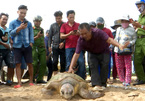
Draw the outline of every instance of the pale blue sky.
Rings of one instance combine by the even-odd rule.
[[[45,30],[48,29],[49,29],[49,27],[55,20],[53,15],[55,11],[60,10],[63,12],[63,21],[67,22],[66,16],[66,12],[69,10],[75,10],[76,14],[75,21],[80,23],[85,22],[96,21],[97,17],[103,17],[105,20],[107,28],[108,27],[113,25],[114,24],[114,20],[119,19],[122,15],[127,14],[129,14],[131,18],[135,19],[136,21],[138,18],[139,13],[138,11],[135,4],[136,0],[3,0],[2,3],[1,1],[0,12],[4,12],[9,14],[9,20],[7,26],[9,25],[9,22],[18,17],[17,13],[17,9],[19,5],[23,4],[28,6],[28,12],[26,18],[33,23],[33,17],[36,15],[41,15],[43,18],[42,25],[41,25]]]

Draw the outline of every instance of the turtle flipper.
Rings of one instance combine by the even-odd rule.
[[[50,88],[56,88],[57,89],[58,88],[60,84],[59,81],[54,81],[56,82],[51,82],[45,85],[45,88],[49,89]]]
[[[53,89],[50,89],[42,88],[41,91],[43,94],[53,95],[54,93],[55,91],[56,93],[56,90],[52,88]]]
[[[87,99],[95,99],[100,97],[104,95],[103,94],[99,92],[92,91],[87,89],[81,88],[79,92],[79,95],[84,98]]]
[[[49,83],[45,85],[45,87],[41,89],[41,91],[43,94],[47,94],[51,95],[55,94],[53,93],[58,91],[59,83],[57,82],[49,82]]]

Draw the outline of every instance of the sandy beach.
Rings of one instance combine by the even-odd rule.
[[[15,82],[12,86],[0,85],[0,101],[67,101],[58,94],[56,94],[52,96],[44,94],[41,93],[41,89],[45,86],[44,85],[36,84],[33,86],[29,86],[29,83],[25,83],[21,86],[23,87],[17,88],[12,87],[17,84]],[[108,86],[103,92],[105,95],[102,97],[95,99],[84,99],[82,98],[78,95],[74,96],[71,100],[72,101],[145,101],[145,85],[132,86],[132,84],[131,85],[131,86],[124,88],[126,87],[123,87],[121,82],[117,79],[117,81],[116,82],[112,84],[108,84]],[[136,78],[134,75],[132,78],[132,83],[133,83]]]

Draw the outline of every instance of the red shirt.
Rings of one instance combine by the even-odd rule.
[[[102,29],[103,31],[107,33],[109,37],[114,38],[112,33],[111,30],[105,27],[105,28]]]
[[[65,48],[76,48],[77,42],[77,41],[79,37],[78,35],[72,35],[68,36],[65,40],[66,40],[65,43]],[[65,23],[61,26],[60,33],[68,34],[69,32],[74,30],[78,30],[79,23],[74,22],[74,24],[71,28],[71,25],[70,27],[68,23],[69,22]]]
[[[102,29],[102,30],[107,33],[108,36],[114,39],[113,35],[110,29],[109,29],[105,27]],[[109,43],[109,45],[110,45],[110,44]]]

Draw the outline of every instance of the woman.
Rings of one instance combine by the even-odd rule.
[[[119,50],[116,46],[114,50],[115,54],[115,58],[117,70],[118,75],[121,82],[123,82],[124,87],[125,86],[129,86],[131,82],[131,73],[132,75],[131,68],[131,59],[132,55],[131,57],[132,53],[131,52],[127,54],[122,55],[120,53],[119,55]],[[135,44],[136,39],[136,35],[135,31],[133,27],[129,26],[130,22],[129,21],[129,15],[125,16],[124,15],[122,19],[120,19],[121,23],[121,27],[117,28],[117,30],[115,40],[117,41],[121,44],[126,44],[124,43],[129,42],[128,49],[133,49],[133,45]]]

